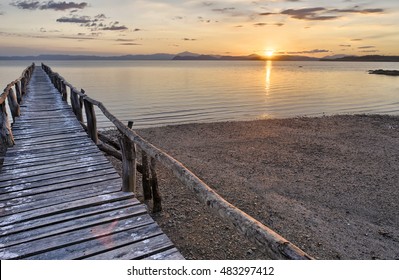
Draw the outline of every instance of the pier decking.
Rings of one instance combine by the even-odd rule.
[[[136,199],[133,193],[121,191],[122,180],[113,167],[88,136],[73,113],[70,106],[65,102],[44,71],[36,66],[21,105],[21,116],[17,118],[13,126],[15,145],[7,150],[0,176],[0,259],[184,259],[169,239],[148,214],[145,206]]]

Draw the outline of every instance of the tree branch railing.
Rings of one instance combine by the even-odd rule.
[[[67,86],[71,89],[71,103],[72,109],[78,119],[82,116],[81,110],[84,103],[87,122],[87,130],[90,138],[97,144],[99,143],[95,113],[93,106],[97,106],[101,111],[116,127],[122,136],[119,140],[121,148],[123,172],[122,176],[123,186],[123,191],[136,191],[136,181],[137,171],[142,172],[142,177],[144,199],[148,199],[153,198],[153,211],[159,211],[162,209],[161,204],[161,198],[158,189],[156,170],[157,163],[159,163],[172,172],[183,184],[194,192],[198,199],[210,208],[215,213],[224,220],[229,222],[242,234],[249,240],[255,243],[273,259],[299,259],[308,260],[313,258],[296,246],[266,226],[225,200],[181,163],[166,153],[156,147],[141,137],[131,129],[132,123],[127,126],[124,124],[112,114],[108,110],[102,103],[89,97],[82,91],[78,91],[61,76],[57,73],[53,72],[50,67],[42,64],[42,68],[46,71],[53,83],[64,97],[64,87]],[[141,165],[137,163],[137,148],[141,149],[142,161]]]
[[[13,135],[10,123],[7,112],[7,104],[14,123],[16,118],[20,116],[20,106],[27,91],[27,86],[32,74],[35,66],[33,62],[32,65],[28,66],[22,73],[20,77],[7,85],[0,97],[0,144],[6,147],[10,147],[15,144]]]

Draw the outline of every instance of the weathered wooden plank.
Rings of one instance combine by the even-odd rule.
[[[81,139],[85,139],[87,138],[87,134],[83,132],[72,132],[72,130],[69,134],[65,134],[61,135],[60,134],[54,135],[37,136],[34,138],[14,138],[19,141],[18,142],[18,146],[20,147],[24,146],[41,145],[48,143],[56,143],[57,141],[74,140]]]
[[[74,146],[79,146],[88,145],[86,139],[81,138],[83,139],[72,140],[74,139],[70,140],[67,139],[63,141],[59,141],[55,143],[50,143],[39,146],[32,146],[34,147],[28,146],[23,146],[17,150],[20,151],[30,151],[37,150],[52,149],[61,147]],[[15,149],[10,149],[10,151],[14,151],[17,149],[13,148]]]
[[[129,198],[113,202],[108,202],[104,204],[94,205],[89,206],[82,208],[71,210],[56,214],[52,214],[47,216],[41,216],[37,218],[27,220],[23,222],[15,223],[11,225],[1,227],[0,232],[0,236],[4,236],[17,233],[35,229],[64,222],[73,221],[81,218],[100,215],[100,214],[105,213],[108,215],[114,211],[118,211],[125,208],[136,207],[134,206],[139,205],[144,206],[135,198]]]
[[[44,194],[51,196],[53,195],[53,192],[55,192],[67,189],[73,191],[76,187],[80,190],[84,190],[86,188],[96,187],[97,191],[101,191],[102,188],[111,185],[115,186],[115,188],[121,189],[121,185],[120,178],[115,174],[110,174],[112,175],[99,176],[95,178],[83,179],[74,181],[70,181],[66,183],[62,183],[33,188],[20,190],[18,191],[2,192],[0,195],[0,202],[9,201],[16,198],[20,198],[33,195]]]
[[[131,193],[118,192],[116,193],[101,195],[97,196],[65,203],[61,203],[56,205],[48,206],[43,207],[34,211],[29,211],[7,216],[0,220],[0,226],[4,226],[22,222],[29,220],[65,212],[77,209],[95,205],[99,205],[124,199],[133,197]]]
[[[85,156],[89,156],[98,155],[98,150],[95,149],[95,147],[79,147],[81,148],[69,149],[71,150],[64,149],[60,151],[55,152],[52,154],[41,153],[40,156],[35,157],[31,154],[22,153],[12,158],[10,158],[11,153],[7,153],[7,157],[5,162],[3,164],[3,170],[21,167],[21,168],[34,165],[39,165],[49,163],[63,161],[61,160],[75,159],[78,155]]]
[[[104,184],[101,189],[98,189],[97,185],[87,185],[80,187],[82,188],[65,189],[54,191],[49,195],[48,193],[43,194],[39,194],[11,199],[7,201],[2,201],[0,209],[1,213],[0,216],[14,214],[26,211],[30,211],[36,209],[42,208],[44,205],[49,206],[72,201],[91,197],[120,191],[121,189],[120,185],[118,183],[114,184]]]
[[[34,129],[26,129],[18,131],[14,131],[14,135],[17,140],[29,139],[37,137],[42,137],[56,135],[67,135],[70,133],[83,132],[83,129],[80,129],[76,127],[73,127],[69,128],[48,128],[45,130],[37,131]]]
[[[93,257],[95,260],[95,254],[104,252],[118,246],[128,245],[145,239],[151,237],[159,235],[160,233],[159,227],[152,223],[148,224],[144,224],[142,220],[138,221],[141,223],[137,224],[129,220],[131,226],[123,231],[103,236],[77,244],[68,246],[29,257],[24,259],[46,260],[51,259],[51,260],[74,259],[82,259],[86,257]]]
[[[47,173],[36,176],[19,177],[18,179],[14,179],[4,178],[6,180],[0,179],[0,188],[2,187],[13,186],[32,183],[38,182],[49,181],[58,178],[67,176],[72,177],[77,174],[86,173],[108,169],[112,169],[112,165],[106,161],[105,163],[101,163],[97,164],[95,163],[91,166],[74,169],[70,170],[66,170],[61,168],[57,168],[57,170],[50,173]]]
[[[66,171],[97,166],[97,165],[106,164],[110,167],[109,162],[105,157],[101,157],[97,156],[96,158],[89,157],[81,158],[79,159],[79,163],[77,160],[71,161],[65,161],[65,165],[58,164],[52,165],[48,165],[45,169],[42,165],[42,168],[36,168],[28,170],[17,169],[8,172],[8,174],[3,174],[0,179],[0,182],[11,181],[15,180],[16,177],[28,179],[31,177],[35,177],[56,172],[62,171]]]
[[[40,239],[61,234],[63,233],[75,231],[80,229],[92,227],[117,220],[123,220],[132,217],[146,214],[146,208],[142,205],[134,205],[134,206],[117,210],[118,211],[111,211],[100,213],[96,215],[92,215],[58,223],[48,225],[33,229],[27,230],[21,232],[0,237],[0,248],[8,247],[23,243],[34,242]]]
[[[70,176],[65,176],[61,178],[57,178],[49,180],[42,182],[41,181],[32,183],[23,184],[15,185],[7,187],[0,188],[0,194],[11,192],[18,191],[35,188],[40,187],[55,185],[64,184],[76,184],[77,181],[85,179],[89,181],[96,182],[97,177],[109,178],[113,178],[114,176],[119,175],[112,169],[105,169],[89,173],[82,173],[72,177]]]
[[[107,260],[112,260],[116,259],[121,260],[128,260],[144,258],[162,251],[170,249],[174,246],[166,235],[162,234],[157,236],[146,239],[127,246],[122,247],[89,257],[84,259]]]
[[[49,163],[48,161],[43,161],[42,164],[36,164],[32,166],[24,167],[22,167],[18,165],[13,167],[14,168],[2,170],[2,177],[7,175],[16,174],[20,174],[42,170],[49,170],[52,168],[66,166],[66,167],[76,165],[83,163],[87,163],[88,159],[88,157],[76,157],[71,159],[69,158],[65,158],[67,159],[57,162],[53,162]],[[91,161],[95,162],[97,161],[106,160],[103,155],[98,153],[94,153],[91,157]]]
[[[60,165],[50,166],[46,168],[42,168],[34,170],[28,170],[24,171],[20,170],[14,170],[7,172],[10,174],[3,174],[0,179],[0,182],[15,180],[16,177],[31,180],[31,178],[33,183],[37,177],[58,172],[64,172],[66,171],[90,167],[92,167],[103,164],[109,164],[109,162],[106,158],[102,157],[96,159],[87,157],[83,159],[81,157],[81,162],[71,162],[65,165]]]
[[[86,228],[48,237],[40,240],[40,242],[31,242],[29,247],[24,244],[20,244],[0,249],[0,259],[2,255],[14,256],[7,259],[18,259],[27,258],[38,254],[68,246],[78,244],[83,242],[97,239],[100,245],[106,248],[114,246],[112,245],[113,239],[108,237],[111,234],[125,231],[133,226],[136,227],[140,225],[144,226],[153,223],[151,218],[148,214],[134,217],[130,217],[126,219],[116,220],[98,225],[94,227]]]

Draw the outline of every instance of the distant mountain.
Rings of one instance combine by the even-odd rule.
[[[118,60],[122,61],[123,60],[172,60],[175,55],[171,54],[159,53],[158,54],[142,55],[134,55],[112,56],[106,56],[84,55],[65,55],[59,54],[53,55],[45,54],[47,55],[29,56],[12,56],[10,57],[0,56],[0,60],[39,60],[43,61],[52,60]]]
[[[266,60],[281,61],[316,61],[320,60],[325,61],[382,61],[380,62],[390,61],[399,62],[399,56],[382,56],[378,55],[358,56],[350,56],[340,55],[328,56],[321,59],[313,57],[289,55],[276,55],[270,58],[266,58],[262,56],[255,54],[244,56],[209,55],[205,54],[199,54],[188,52],[183,52],[176,55],[172,54],[162,53],[143,55],[133,55],[111,56],[81,55],[47,54],[35,56],[12,56],[8,57],[4,56],[0,56],[0,60],[23,60],[38,61],[61,60],[100,60],[104,61],[115,60],[121,61],[132,60],[199,60],[234,61],[244,60],[245,61],[262,61]]]
[[[212,60],[235,61],[243,60],[262,61],[266,60],[281,61],[315,61],[320,60],[317,58],[304,56],[300,56],[284,55],[274,56],[271,58],[266,58],[262,56],[256,54],[252,54],[247,56],[230,56],[208,55],[196,55],[198,56],[191,55],[187,56],[178,54],[172,59],[175,60]]]
[[[323,61],[363,61],[368,62],[366,61],[375,62],[399,62],[399,56],[390,56],[372,55],[368,55],[364,56],[346,56],[341,58],[329,59],[320,59]]]
[[[322,58],[323,60],[332,59],[338,59],[349,56],[345,54],[337,54],[335,55],[326,56]]]
[[[175,56],[187,57],[191,57],[189,56],[193,57],[200,56],[200,54],[190,52],[187,51],[180,53]]]
[[[287,55],[278,55],[271,58],[271,60],[276,61],[319,61],[320,59],[318,58],[305,56]]]

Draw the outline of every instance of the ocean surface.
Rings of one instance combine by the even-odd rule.
[[[399,62],[316,62],[204,61],[47,61],[48,65],[76,87],[84,89],[89,96],[102,102],[114,114],[123,121],[133,120],[136,128],[198,122],[249,120],[268,118],[282,118],[302,116],[317,116],[339,114],[386,114],[399,115],[399,77],[367,74],[370,69],[399,69]],[[17,78],[31,61],[0,61],[0,83],[3,89],[11,81]],[[104,128],[110,126],[101,115],[98,115],[100,126]]]

